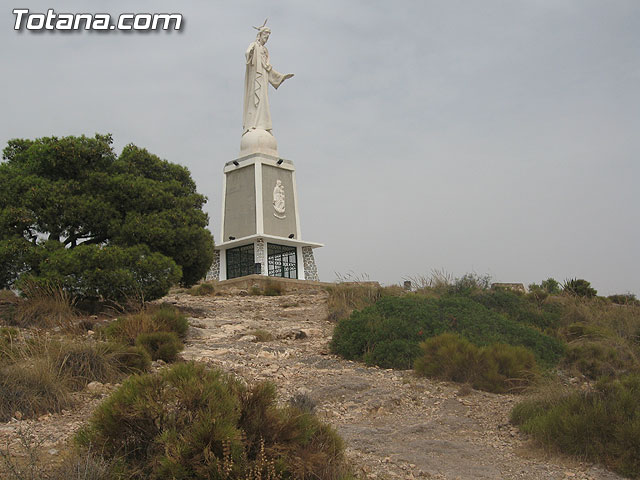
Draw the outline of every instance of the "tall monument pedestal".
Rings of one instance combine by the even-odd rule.
[[[312,249],[323,246],[318,243],[303,241],[301,235],[294,163],[280,158],[272,129],[268,93],[269,85],[276,89],[286,80],[295,75],[278,73],[270,63],[268,50],[265,46],[271,33],[265,21],[261,27],[253,27],[258,31],[255,41],[251,43],[245,53],[245,82],[242,133],[239,158],[225,164],[224,173],[221,242],[216,245],[213,264],[207,279],[226,280],[254,274],[293,279],[319,281],[318,274]]]
[[[225,164],[224,171],[221,242],[216,245],[214,260],[208,279],[225,280],[253,274],[318,281],[318,273],[313,253],[313,249],[324,245],[302,240],[299,219],[299,211],[294,167],[293,162],[278,157],[274,139],[273,146],[260,137],[261,133],[254,133],[246,150],[241,144],[241,154],[248,150],[253,152]],[[261,146],[256,148],[256,142]]]

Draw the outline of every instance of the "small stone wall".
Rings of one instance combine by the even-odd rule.
[[[262,289],[266,286],[272,284],[277,284],[281,286],[285,292],[289,292],[311,290],[318,290],[324,287],[335,285],[328,283],[305,280],[292,279],[277,277],[271,277],[263,275],[250,275],[222,281],[216,284],[216,291],[221,291],[236,292],[239,290],[249,290],[251,287],[256,286]]]
[[[492,283],[491,286],[492,289],[501,289],[510,290],[523,293],[526,293],[526,290],[524,284],[520,283]]]
[[[319,281],[319,277],[318,272],[313,253],[313,249],[308,246],[302,247],[303,264],[305,276],[305,279],[311,281]]]
[[[215,280],[220,280],[220,250],[214,250],[214,255],[213,262],[206,276],[206,281]]]

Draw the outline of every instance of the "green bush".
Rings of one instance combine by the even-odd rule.
[[[529,284],[529,290],[533,292],[542,292],[547,294],[556,295],[560,294],[562,290],[559,282],[552,278],[548,278],[539,284]]]
[[[176,333],[183,340],[187,334],[189,326],[187,318],[177,309],[170,305],[162,304],[157,307],[151,309],[151,313],[153,322],[157,327],[159,331],[167,331]]]
[[[120,458],[132,479],[215,479],[266,478],[269,467],[283,478],[316,479],[338,479],[344,470],[343,445],[333,428],[323,424],[313,414],[290,407],[277,407],[274,385],[262,383],[250,388],[217,370],[208,370],[202,365],[184,362],[157,374],[131,377],[96,410],[88,426],[78,434],[77,440],[107,458]]]
[[[563,291],[571,295],[581,297],[592,298],[597,295],[597,291],[591,287],[591,283],[583,279],[577,279],[572,279],[566,280],[563,286]]]
[[[348,359],[360,360],[386,368],[411,368],[420,350],[418,344],[428,338],[447,332],[457,333],[477,346],[483,346],[499,343],[524,346],[532,351],[542,366],[554,366],[562,355],[564,348],[561,342],[538,331],[491,310],[469,297],[457,296],[445,296],[441,298],[428,298],[415,295],[406,295],[401,297],[382,297],[376,304],[354,313],[347,319],[341,321],[336,325],[331,343],[332,351]]]
[[[577,322],[569,325],[564,332],[565,337],[569,340],[574,340],[586,338],[603,338],[612,337],[616,334],[609,329],[599,325],[589,324],[581,322]]]
[[[152,360],[162,360],[169,363],[175,361],[178,354],[184,347],[181,341],[174,332],[162,332],[146,333],[141,334],[135,339],[136,346],[143,348],[148,352]]]
[[[595,391],[589,392],[575,391],[568,393],[561,392],[551,397],[527,400],[517,405],[511,413],[511,421],[520,426],[522,431],[530,434],[542,444],[558,448],[560,451],[596,462],[602,462],[621,474],[635,478],[640,477],[640,374],[632,374],[617,380],[608,380],[597,383]]]
[[[532,352],[523,347],[518,347],[502,344],[496,344],[486,347],[477,347],[457,334],[446,333],[427,340],[420,345],[421,353],[416,359],[414,365],[416,372],[420,375],[471,384],[474,388],[499,393],[520,390],[530,384],[537,374],[537,370],[535,358]]]
[[[597,379],[602,376],[616,376],[624,372],[639,366],[634,354],[622,344],[617,344],[612,341],[604,339],[598,340],[579,340],[569,343],[562,365],[568,368],[573,368],[588,378],[593,379]]]
[[[133,346],[124,346],[120,344],[110,344],[115,346],[112,351],[115,360],[120,371],[126,374],[139,374],[148,371],[151,361],[150,356],[144,348]]]
[[[620,305],[640,305],[640,301],[637,299],[635,294],[631,293],[627,293],[625,294],[619,294],[611,295],[607,297],[612,303]]]
[[[452,284],[447,288],[447,293],[454,295],[468,295],[489,289],[491,285],[491,278],[487,275],[481,276],[474,273],[468,273],[454,280]]]
[[[138,245],[130,247],[89,245],[81,245],[70,250],[58,243],[48,248],[48,254],[35,273],[22,276],[17,283],[18,288],[22,288],[25,282],[44,284],[52,283],[58,285],[75,298],[104,300],[123,304],[132,299],[140,297],[147,300],[159,298],[166,294],[171,286],[181,279],[182,270],[172,259],[157,252],[153,252],[145,245]]]
[[[560,320],[563,310],[552,303],[548,304],[539,302],[540,298],[536,298],[534,302],[530,301],[528,297],[513,291],[501,289],[480,292],[472,296],[473,300],[483,305],[492,310],[505,315],[515,321],[542,329],[556,326]]]

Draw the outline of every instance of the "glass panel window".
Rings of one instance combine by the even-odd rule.
[[[297,251],[296,247],[267,243],[267,250],[268,275],[275,277],[292,278],[297,279]]]
[[[226,250],[227,279],[250,275],[255,273],[255,266],[254,247],[253,243],[248,245],[242,246]]]

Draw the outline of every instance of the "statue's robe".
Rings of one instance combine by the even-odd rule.
[[[246,53],[246,64],[243,117],[243,134],[252,128],[265,130],[270,132],[272,128],[268,96],[268,83],[277,89],[286,77],[273,69],[269,63],[269,56],[267,48],[256,41],[250,44]]]

